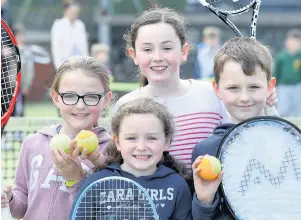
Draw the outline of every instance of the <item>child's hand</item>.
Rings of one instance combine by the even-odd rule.
[[[2,193],[1,194],[1,208],[4,208],[9,206],[9,201],[11,200],[12,196],[12,187],[10,186],[5,186]]]
[[[84,176],[84,172],[82,168],[81,164],[77,158],[73,157],[66,153],[61,149],[53,149],[52,152],[52,157],[53,161],[56,165],[57,170],[60,175],[64,177],[67,181],[78,181]]]
[[[276,87],[274,87],[271,93],[267,98],[267,105],[272,106],[276,105],[276,104],[278,101],[277,96]]]
[[[203,179],[199,176],[200,168],[197,168],[197,167],[203,158],[203,156],[199,156],[192,165],[193,175],[195,190],[195,191],[200,202],[207,205],[212,205],[213,201],[219,185],[221,182],[223,174],[223,171],[220,172],[218,177],[215,180],[209,181]]]
[[[86,147],[82,153],[80,152],[81,148],[80,146],[75,146],[73,152],[72,150],[72,155],[73,157],[77,157],[79,156],[82,160],[86,160],[86,159],[90,161],[94,166],[99,168],[101,167],[105,167],[107,156],[97,147],[94,152],[88,155],[88,153]]]

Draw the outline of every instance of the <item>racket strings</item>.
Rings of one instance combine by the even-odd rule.
[[[243,176],[242,175],[243,180],[241,182],[241,190],[239,191],[243,195],[244,195],[248,188],[249,182],[251,182],[252,174],[253,170],[259,170],[260,174],[263,174],[266,180],[268,180],[271,185],[274,186],[278,186],[282,184],[284,182],[285,176],[288,170],[288,168],[290,165],[293,169],[297,181],[301,181],[301,170],[298,163],[298,159],[296,154],[294,153],[295,151],[291,149],[287,149],[289,150],[285,152],[285,156],[284,159],[281,164],[280,167],[279,171],[277,175],[273,175],[271,171],[265,168],[267,167],[263,164],[263,163],[256,159],[251,159],[247,165]],[[254,178],[254,184],[259,184],[263,182],[259,176],[258,176]]]
[[[16,81],[16,75],[18,71],[18,59],[15,46],[12,41],[9,35],[3,26],[1,26],[1,117],[6,113],[9,108],[16,86],[17,82]]]
[[[283,122],[277,122],[265,121],[251,124],[242,125],[231,132],[226,139],[221,148],[220,157],[225,173],[223,177],[222,187],[224,195],[229,205],[236,217],[240,219],[295,219],[301,215],[301,208],[297,206],[301,199],[301,192],[300,188],[301,180],[301,136],[300,132],[290,125]]]
[[[255,1],[253,0],[207,0],[205,1],[213,7],[221,11],[230,12],[232,12],[244,10],[250,8],[250,6],[254,4]]]
[[[120,220],[128,219],[133,220],[141,219],[143,220],[154,219],[153,209],[146,196],[140,189],[133,184],[126,181],[120,180],[110,180],[102,182],[96,184],[87,191],[84,196],[81,200],[77,209],[76,219]]]

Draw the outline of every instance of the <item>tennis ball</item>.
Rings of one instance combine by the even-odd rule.
[[[92,132],[87,130],[83,130],[75,137],[78,146],[81,146],[81,152],[83,152],[86,147],[89,155],[90,154],[97,148],[98,144],[98,138],[95,133]]]
[[[219,160],[215,157],[207,155],[205,155],[202,160],[200,164],[198,166],[201,170],[199,173],[200,177],[203,179],[208,180],[212,180],[216,179],[218,175],[221,171],[221,164]]]
[[[50,148],[53,149],[58,148],[62,149],[68,154],[69,154],[71,150],[70,151],[70,147],[71,139],[67,136],[63,134],[59,134],[55,136],[51,139],[50,144]]]

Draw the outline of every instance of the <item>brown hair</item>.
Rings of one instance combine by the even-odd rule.
[[[79,8],[80,4],[78,1],[74,0],[63,0],[64,9],[67,10],[69,7],[74,6],[78,6]]]
[[[152,8],[143,12],[134,22],[131,26],[130,30],[122,37],[126,40],[127,49],[131,48],[135,49],[135,43],[137,36],[138,31],[140,27],[151,24],[162,23],[166,23],[171,25],[175,30],[180,40],[182,47],[186,42],[186,31],[187,29],[184,20],[184,18],[178,14],[175,10],[168,8],[159,8],[155,7],[157,8]],[[145,86],[149,83],[148,82],[147,78],[140,73],[140,86]]]
[[[287,38],[296,38],[300,40],[301,40],[301,29],[294,28],[296,29],[290,29],[287,33]]]
[[[62,64],[57,71],[52,85],[49,92],[54,91],[58,92],[61,78],[65,72],[77,70],[80,70],[89,75],[94,76],[100,79],[104,88],[104,91],[110,91],[109,82],[109,76],[107,71],[103,65],[102,64],[102,63],[95,59],[90,57],[76,56],[69,59]]]
[[[220,79],[220,75],[223,70],[225,63],[230,60],[235,61],[240,63],[242,67],[244,73],[248,76],[254,75],[255,71],[255,67],[258,66],[265,72],[267,76],[267,80],[270,80],[272,75],[272,66],[273,60],[268,48],[262,44],[257,40],[246,37],[235,37],[224,44],[217,53],[214,60],[214,75],[216,83],[218,84]]]
[[[119,136],[120,128],[123,119],[134,114],[153,114],[161,121],[164,128],[164,132],[166,140],[172,140],[174,133],[174,128],[173,117],[168,111],[166,107],[156,102],[152,99],[148,98],[139,98],[124,104],[120,106],[116,113],[113,117],[111,123],[111,129],[113,134]],[[122,163],[123,161],[121,153],[117,149],[115,144],[112,140],[107,147],[108,160],[107,161],[108,163],[117,162]],[[167,151],[163,153],[162,159],[160,162],[164,164],[164,165],[173,169],[182,175],[183,168],[181,164],[176,161],[171,157]]]

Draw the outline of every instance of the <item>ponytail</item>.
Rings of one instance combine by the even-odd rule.
[[[168,151],[164,151],[163,154],[163,162],[161,161],[163,165],[176,171],[176,172],[182,176],[183,176],[183,167],[178,161],[171,157]]]
[[[140,87],[143,87],[149,84],[147,78],[141,73],[139,73],[140,81]]]

